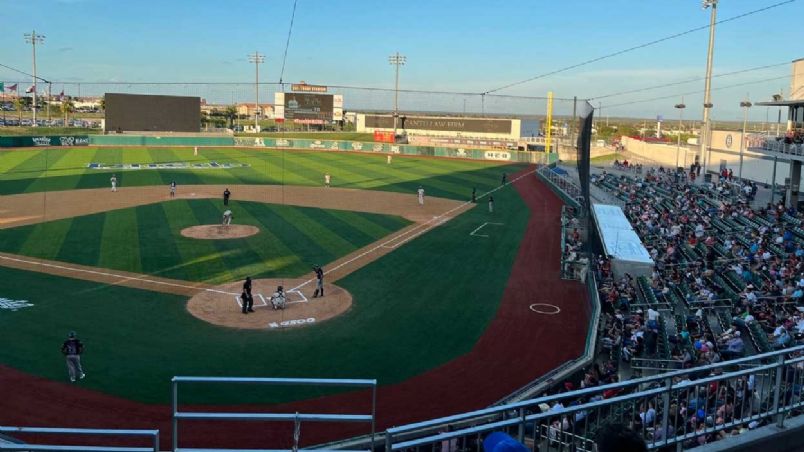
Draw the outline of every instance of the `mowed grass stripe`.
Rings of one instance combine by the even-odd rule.
[[[105,219],[105,213],[100,213],[78,217],[71,219],[71,225],[62,243],[62,245],[56,257],[57,260],[81,264],[81,265],[94,266],[98,264],[100,252],[99,242],[101,238]]]
[[[196,213],[187,201],[181,200],[162,203],[168,226],[173,233],[174,242],[184,269],[184,273],[188,279],[195,281],[203,281],[212,276],[223,279],[231,278],[227,264],[222,259],[219,250],[211,240],[202,240],[185,237],[181,235],[180,231],[187,227],[204,224],[214,224],[205,219],[198,219]]]
[[[366,232],[353,226],[351,222],[355,220],[360,214],[347,211],[325,210],[319,210],[311,213],[311,216],[318,221],[325,223],[334,233],[344,238],[357,247],[373,242],[375,238]]]
[[[315,242],[326,250],[331,256],[339,256],[347,254],[355,250],[355,245],[347,239],[335,233],[327,226],[318,221],[312,214],[315,210],[302,208],[288,208],[283,210],[282,215],[283,219],[292,224],[311,241]],[[316,262],[328,262],[333,259],[327,260],[321,258]]]
[[[75,168],[80,164],[82,154],[73,155],[71,151],[59,149],[45,152],[47,169],[42,171],[39,177],[32,179],[30,184],[26,188],[25,192],[34,192],[64,190],[74,189],[77,183],[77,175],[64,174],[70,172],[74,173],[84,171]],[[64,168],[62,170],[58,169],[60,167]]]
[[[258,218],[262,224],[261,229],[270,229],[283,237],[284,241],[293,244],[293,251],[299,258],[299,262],[305,261],[310,262],[330,262],[340,255],[350,252],[354,247],[334,234],[327,233],[325,228],[320,225],[315,225],[313,220],[306,216],[299,214],[300,208],[288,206],[271,206],[263,204],[247,203],[243,206],[253,217]],[[309,267],[302,267],[290,269],[292,274],[302,273],[309,271]],[[322,232],[322,236],[313,236],[306,232],[314,228]],[[337,247],[339,242],[344,245],[341,249]]]
[[[32,230],[25,241],[19,249],[19,253],[24,255],[46,259],[55,259],[57,256],[67,235],[71,228],[72,223],[72,219],[61,220],[24,227]]]
[[[362,165],[364,163],[353,159],[341,159],[338,154],[314,153],[297,153],[301,163],[313,172],[317,171],[319,175],[319,184],[323,185],[323,177],[324,173],[331,173],[333,186],[351,188],[364,188],[375,187],[385,185],[393,185],[396,183],[389,173],[382,173],[365,171]]]
[[[121,209],[106,212],[101,238],[100,256],[98,266],[104,268],[116,268],[134,272],[142,272],[139,241],[139,228],[135,209]]]
[[[246,271],[249,272],[264,268],[262,256],[253,247],[253,242],[246,238],[238,239],[216,240],[200,240],[209,244],[213,251],[203,256],[204,260],[197,264],[208,276],[190,276],[196,280],[205,280],[209,282],[229,282],[240,277],[240,272]],[[197,224],[220,224],[223,208],[216,205],[215,200],[198,200],[188,204]],[[225,270],[216,272],[208,268],[214,261],[206,259],[214,257]],[[245,224],[241,214],[238,219],[240,224]],[[187,241],[200,241],[195,239],[183,238]]]
[[[168,220],[162,204],[151,204],[137,207],[135,211],[138,225],[141,267],[144,273],[179,279],[186,279],[186,275],[176,243],[174,233],[168,226]]]
[[[278,183],[286,185],[305,185],[310,186],[323,185],[323,177],[325,169],[311,165],[305,161],[303,152],[294,152],[282,150],[274,151],[269,154],[270,160],[274,162],[274,166]]]

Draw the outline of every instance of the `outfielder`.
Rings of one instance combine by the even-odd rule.
[[[324,178],[325,187],[330,187],[331,183],[331,177],[329,173],[325,173]]]
[[[111,178],[110,177],[111,186],[111,190],[112,192],[116,192],[117,190],[117,180],[116,175],[113,174]]]
[[[229,226],[231,223],[233,217],[232,212],[232,211],[227,209],[223,212],[222,223],[223,226]]]
[[[389,154],[387,156],[387,164],[389,164],[390,165],[392,161],[392,156],[393,155]]]
[[[422,186],[419,186],[419,187],[417,191],[418,197],[418,204],[420,205],[424,205],[424,190]]]

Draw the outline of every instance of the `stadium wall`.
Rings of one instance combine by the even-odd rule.
[[[625,158],[630,160],[633,156],[637,159],[636,163],[672,168],[676,166],[677,146],[645,142],[623,136],[622,143],[626,151]],[[773,171],[773,158],[763,154],[745,150],[744,154],[743,177],[757,182],[770,184]],[[737,176],[739,165],[739,141],[734,140],[737,144],[737,150],[730,150],[718,149],[714,147],[717,143],[713,135],[713,148],[711,152],[711,163],[709,167],[709,171],[718,171],[722,160],[726,160],[726,166],[734,171],[734,175]],[[678,159],[679,165],[688,169],[697,154],[698,148],[692,148],[685,146],[681,146]],[[788,163],[783,161],[777,161],[776,184],[783,184],[789,175],[790,167]],[[734,133],[739,136],[739,131]],[[686,153],[686,165],[684,165],[685,159]]]

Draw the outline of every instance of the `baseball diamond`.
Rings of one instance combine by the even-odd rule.
[[[0,423],[23,419],[36,423],[82,399],[78,424],[117,425],[124,410],[130,425],[169,428],[166,383],[175,375],[370,376],[379,380],[380,426],[487,405],[582,352],[586,332],[582,322],[566,322],[569,317],[588,316],[583,286],[572,282],[557,283],[558,229],[545,224],[557,224],[561,202],[534,178],[532,166],[399,155],[390,166],[384,155],[234,148],[191,148],[91,147],[64,150],[52,148],[0,152],[0,298],[21,301],[0,312],[0,329],[12,339],[0,352]],[[317,403],[336,412],[349,411],[361,397],[348,391],[301,389],[276,391],[221,389],[198,385],[183,391],[181,403],[233,406],[241,403],[267,410]],[[72,388],[59,361],[42,359],[66,331],[79,331],[86,348],[82,362],[88,376]],[[519,344],[554,335],[561,331],[568,345],[539,356],[511,355]],[[214,427],[187,426],[187,441],[212,445],[230,443],[216,439]],[[254,313],[242,314],[240,292],[244,277],[254,278]],[[256,447],[266,436],[235,426],[239,446]],[[508,379],[490,384],[487,370],[502,362],[515,368]],[[528,308],[535,299],[549,299],[559,313],[538,317]],[[325,426],[305,427],[305,443],[333,439]],[[272,308],[269,298],[279,285],[288,292],[283,310]],[[493,213],[471,202],[473,190],[481,201],[493,194],[496,206]],[[324,270],[324,297],[316,297],[314,264]],[[221,214],[230,208],[232,226],[221,226]],[[34,380],[40,389],[35,394],[20,389]],[[423,206],[416,198],[419,186],[427,191]],[[446,382],[464,389],[446,392],[440,390]],[[110,191],[109,177],[117,176],[117,191]],[[331,187],[322,186],[323,174],[331,174]],[[551,281],[536,297],[539,280]],[[225,189],[231,192],[225,207],[221,197]],[[216,169],[192,163],[213,161]],[[511,181],[500,187],[502,173]],[[175,181],[175,198],[167,189]],[[462,390],[473,398],[457,397]]]

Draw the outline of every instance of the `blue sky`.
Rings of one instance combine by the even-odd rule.
[[[393,70],[386,57],[397,50],[407,56],[407,65],[402,69],[401,87],[411,89],[480,92],[708,23],[709,14],[697,0],[592,0],[542,1],[409,0],[405,2],[299,0],[283,81],[367,87],[393,88]],[[47,36],[45,45],[38,49],[38,71],[42,77],[69,83],[53,87],[77,95],[77,82],[84,82],[82,95],[94,90],[164,92],[199,95],[217,102],[253,100],[253,89],[247,85],[153,87],[88,85],[93,82],[253,82],[254,72],[245,55],[257,49],[267,57],[261,69],[261,81],[278,81],[293,0],[162,0],[115,1],[107,0],[0,0],[0,63],[31,71],[31,53],[22,36],[33,28]],[[499,94],[542,96],[552,90],[559,98],[590,97],[704,76],[708,32],[700,31],[661,44],[507,89]],[[717,27],[714,74],[804,58],[804,29],[786,20],[804,14],[804,0]],[[674,87],[603,99],[604,115],[676,118],[675,98],[613,107],[606,106],[703,90],[703,80]],[[729,120],[741,119],[738,103],[748,93],[752,100],[765,100],[782,88],[789,94],[789,78],[714,91],[714,119]],[[480,110],[479,96],[402,95],[401,108],[444,110],[466,109]],[[789,64],[770,69],[714,79],[713,88],[790,75]],[[544,112],[544,101],[484,99],[485,110]],[[718,10],[722,20],[781,0],[722,0]],[[385,104],[390,98],[387,94],[343,91],[346,102]],[[686,95],[686,117],[700,117],[702,94]],[[23,76],[0,67],[0,81],[25,80]],[[273,87],[261,89],[261,100],[272,101]],[[751,117],[764,120],[766,108],[754,108]],[[569,102],[557,102],[558,113],[569,112]]]

